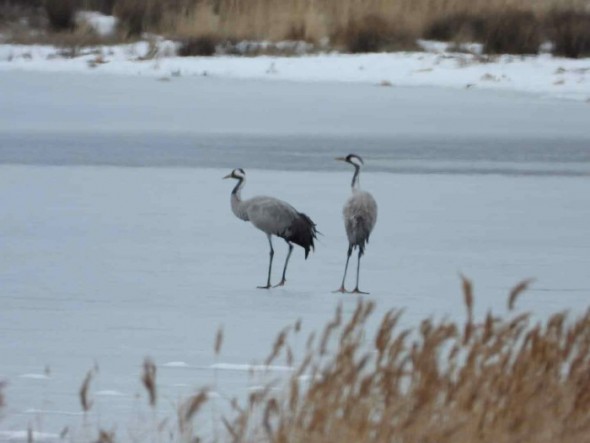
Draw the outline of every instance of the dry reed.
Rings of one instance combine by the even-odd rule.
[[[101,429],[98,434],[97,440],[94,441],[94,443],[114,443],[115,441],[115,433],[112,431],[108,431]]]
[[[553,40],[555,54],[576,57],[590,54],[590,8],[588,0],[294,0],[44,0],[46,21],[51,29],[72,32],[74,12],[82,8],[92,8],[116,15],[120,21],[120,38],[136,38],[147,32],[160,34],[181,41],[183,55],[211,55],[217,47],[230,46],[240,40],[259,41],[301,40],[314,44],[319,48],[331,48],[351,52],[368,52],[415,49],[417,38],[433,38],[455,42],[474,41],[481,42],[488,53],[536,53],[544,40]],[[3,9],[9,16],[14,9],[15,0],[6,0],[8,7],[0,8],[0,23]],[[27,0],[28,9],[39,10],[37,0]],[[50,33],[35,37],[49,39]]]
[[[236,406],[236,418],[222,418],[230,440],[237,442],[410,442],[555,442],[566,443],[583,441],[590,431],[590,310],[576,319],[569,319],[565,313],[555,313],[545,321],[533,322],[527,313],[501,318],[488,313],[482,321],[475,320],[473,285],[463,277],[463,294],[467,315],[466,322],[423,320],[415,330],[399,330],[400,310],[391,310],[384,315],[373,340],[366,338],[367,323],[374,309],[373,302],[361,300],[348,320],[344,320],[340,307],[326,326],[317,345],[312,346],[280,393],[269,388],[251,395],[245,406]],[[277,337],[267,363],[288,348],[289,328],[285,328]],[[511,289],[508,299],[510,310],[530,283],[527,279]],[[304,373],[310,381],[306,386],[300,379]]]
[[[92,380],[93,376],[93,370],[89,370],[86,375],[82,383],[79,391],[79,395],[81,406],[84,412],[88,412],[91,408],[93,403],[89,398],[89,392],[90,384]]]
[[[224,334],[223,333],[223,328],[220,326],[217,331],[215,338],[214,349],[215,355],[219,355],[220,352],[223,345]]]
[[[482,42],[492,52],[513,52],[517,53],[536,52],[541,39],[548,33],[543,19],[556,11],[567,11],[574,14],[588,9],[588,0],[320,0],[169,0],[165,2],[153,0],[116,0],[114,11],[119,15],[130,34],[151,30],[182,39],[204,37],[214,41],[233,40],[303,40],[314,43],[327,42],[333,47],[354,52],[367,52],[414,48],[416,38],[433,36],[433,26],[447,29],[443,32],[448,40],[471,38]],[[579,25],[576,33],[584,33]]]
[[[590,433],[590,309],[573,319],[564,312],[553,313],[544,320],[533,321],[530,314],[513,312],[517,300],[529,287],[531,280],[520,282],[507,296],[508,315],[502,318],[489,312],[481,319],[476,318],[474,307],[476,300],[472,282],[462,276],[463,303],[466,310],[466,321],[425,319],[415,328],[401,329],[402,310],[392,309],[384,314],[372,339],[367,333],[375,307],[373,302],[360,299],[351,315],[344,314],[341,305],[319,335],[312,333],[307,341],[306,352],[279,391],[275,380],[243,401],[231,400],[232,416],[218,417],[228,434],[220,441],[294,443],[363,442],[370,443],[459,442],[482,443],[576,443],[587,440]],[[179,441],[203,441],[194,435],[193,422],[209,401],[208,389],[204,388],[182,403],[178,409]],[[284,353],[290,365],[294,360],[289,343],[291,335],[302,330],[299,320],[280,331],[265,362],[269,365]],[[152,360],[145,359],[141,380],[148,392],[150,405],[156,406],[156,367]],[[80,399],[84,412],[93,406],[87,394],[94,373],[90,370],[80,388]],[[96,443],[114,442],[114,433],[100,430]],[[214,343],[215,355],[220,353],[224,334],[219,328]],[[4,384],[0,383],[0,408],[3,404]],[[165,421],[158,426],[158,433],[165,427]]]
[[[157,402],[157,392],[156,373],[157,371],[155,363],[149,358],[145,358],[143,366],[143,370],[141,380],[145,388],[148,393],[149,399],[149,403],[151,407],[155,407]]]

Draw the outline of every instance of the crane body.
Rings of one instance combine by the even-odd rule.
[[[352,194],[347,200],[343,208],[343,215],[346,232],[349,244],[343,279],[341,286],[336,292],[346,293],[345,284],[346,276],[350,257],[354,249],[358,248],[358,254],[356,284],[355,289],[350,292],[367,294],[359,289],[360,260],[363,255],[371,233],[376,223],[378,210],[376,201],[371,194],[360,189],[359,179],[360,169],[364,162],[358,155],[351,154],[346,157],[340,157],[335,160],[344,161],[354,166],[355,170],[351,184]]]
[[[231,178],[239,181],[231,193],[231,207],[233,212],[239,219],[250,222],[257,228],[267,235],[270,248],[270,255],[267,284],[258,288],[270,289],[270,284],[274,251],[272,240],[273,235],[285,240],[289,248],[284,267],[281,281],[275,286],[283,286],[286,282],[286,272],[294,244],[301,246],[305,251],[306,260],[310,251],[314,249],[314,242],[317,234],[316,225],[306,214],[298,212],[293,206],[277,198],[265,196],[258,196],[245,200],[241,199],[241,191],[245,183],[245,172],[242,168],[234,170],[224,178]]]

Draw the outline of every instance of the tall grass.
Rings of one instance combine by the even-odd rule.
[[[78,4],[76,0],[44,0],[44,6],[49,22],[51,28],[55,31],[72,31],[75,27],[75,16]]]
[[[382,316],[375,335],[368,336],[368,325],[375,307],[373,302],[360,299],[353,313],[346,319],[340,306],[321,333],[309,336],[307,352],[296,366],[289,344],[290,337],[300,329],[300,322],[281,331],[265,363],[270,364],[283,356],[294,369],[291,377],[279,393],[271,383],[263,390],[252,393],[246,402],[232,401],[235,417],[221,419],[227,433],[224,441],[293,443],[364,442],[450,442],[497,442],[573,443],[587,440],[590,430],[590,309],[577,318],[569,318],[563,311],[554,314],[544,321],[532,321],[530,314],[514,312],[515,306],[530,282],[525,280],[510,291],[507,300],[508,315],[504,317],[489,312],[479,321],[474,314],[475,298],[471,282],[463,278],[463,296],[466,318],[464,322],[426,318],[416,328],[400,329],[402,310],[392,309]],[[183,441],[195,441],[191,423],[207,401],[207,390],[203,389],[184,404],[179,412]]]
[[[309,442],[556,442],[578,442],[586,439],[590,428],[590,310],[576,320],[568,319],[565,313],[556,313],[544,322],[532,322],[529,314],[514,314],[504,318],[489,313],[480,321],[475,320],[473,310],[474,298],[471,283],[464,279],[463,288],[467,318],[464,323],[426,319],[414,330],[399,330],[399,323],[402,312],[394,309],[385,314],[374,337],[366,337],[367,323],[375,307],[372,302],[360,300],[353,315],[345,322],[340,309],[295,371],[284,392],[278,395],[270,390],[252,395],[235,420],[226,426],[234,441]],[[524,283],[514,288],[509,297],[509,305],[513,306],[528,284]],[[338,342],[333,354],[326,354],[328,336]],[[302,374],[309,374],[311,381],[307,386],[299,380]]]
[[[554,52],[557,54],[575,58],[585,56],[590,56],[590,9],[588,8],[584,11],[552,11],[547,18],[549,33],[549,38],[554,42],[555,48]]]
[[[293,369],[291,376],[280,385],[273,382],[254,392],[244,401],[228,400],[233,412],[232,416],[216,417],[212,427],[225,429],[224,435],[216,433],[215,441],[293,443],[358,443],[468,442],[473,443],[576,443],[588,440],[590,433],[590,309],[575,318],[558,311],[543,321],[533,320],[530,314],[514,311],[519,299],[525,294],[530,281],[523,281],[511,290],[507,298],[507,313],[504,317],[489,312],[479,320],[473,311],[476,300],[471,282],[463,277],[462,281],[465,321],[424,319],[414,328],[401,329],[402,309],[391,309],[382,316],[376,329],[372,327],[375,307],[372,301],[360,298],[352,314],[344,314],[341,305],[324,328],[308,336],[305,355],[295,359],[289,341],[302,330],[300,320],[280,331],[264,363],[269,366],[282,357]],[[196,419],[210,400],[208,388],[203,388],[179,404],[176,423],[165,419],[157,422],[152,431],[152,441],[194,442],[207,440],[199,437]],[[140,378],[147,392],[150,407],[155,409],[157,401],[156,365],[146,358]],[[80,399],[83,410],[88,411],[92,404],[88,397],[91,372],[81,385]],[[100,429],[96,441],[104,443],[118,441],[114,432]],[[213,352],[219,356],[223,342],[223,331],[217,330]],[[0,383],[0,408],[2,404],[2,387]]]
[[[456,42],[475,41],[483,43],[485,52],[524,54],[537,52],[541,43],[546,40],[554,41],[555,54],[578,57],[590,54],[590,0],[23,0],[22,4],[34,9],[36,5],[43,5],[47,21],[53,31],[71,31],[75,26],[73,18],[77,9],[90,8],[116,15],[120,21],[120,35],[123,39],[136,38],[147,32],[161,34],[184,42],[186,54],[211,53],[211,44],[241,40],[303,40],[320,46],[351,52],[369,52],[414,49],[418,38],[433,38]],[[4,0],[0,5],[0,19],[15,7],[19,0]]]
[[[546,18],[557,11],[575,14],[588,12],[589,4],[588,0],[281,0],[170,0],[166,1],[146,0],[116,0],[114,12],[119,12],[130,34],[150,29],[180,37],[203,37],[234,40],[239,39],[269,40],[300,39],[315,43],[329,41],[331,46],[353,52],[361,52],[413,48],[416,38],[437,35],[433,28],[446,28],[445,36],[447,40],[474,38],[484,43],[489,52],[535,53],[543,39],[550,36]],[[581,23],[565,24],[576,35],[585,35],[589,33]],[[159,9],[154,16],[153,9]]]

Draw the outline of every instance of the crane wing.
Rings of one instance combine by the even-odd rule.
[[[315,227],[315,223],[306,215],[297,211],[293,206],[281,200],[271,197],[259,196],[251,199],[246,202],[246,210],[249,220],[259,229],[268,234],[275,235],[301,246],[305,249],[306,258],[310,249],[313,249],[317,232]]]
[[[377,217],[377,204],[371,194],[363,191],[354,193],[347,201],[344,206],[343,213],[345,223],[345,227],[348,239],[351,246],[358,246],[363,251],[366,244],[369,240],[370,235],[375,225]]]

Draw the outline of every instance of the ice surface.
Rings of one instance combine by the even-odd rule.
[[[17,412],[31,409],[79,412],[77,392],[87,370],[97,364],[100,368],[90,391],[102,423],[122,423],[139,414],[146,402],[139,378],[143,358],[148,354],[158,362],[186,362],[187,368],[159,366],[160,416],[174,416],[174,402],[201,386],[214,385],[223,398],[246,394],[250,387],[262,384],[251,375],[268,353],[277,331],[301,318],[306,332],[322,327],[340,301],[350,313],[357,297],[330,293],[339,285],[345,257],[346,243],[340,208],[347,195],[351,171],[324,172],[249,170],[245,196],[267,193],[283,198],[311,216],[324,234],[307,262],[299,248],[294,251],[285,288],[266,291],[255,289],[265,278],[268,255],[265,235],[234,217],[229,208],[230,183],[221,179],[227,169],[10,166],[0,166],[0,198],[4,205],[0,223],[2,298],[0,352],[0,370],[9,380],[7,399],[11,412],[0,425],[4,429],[26,429],[30,418]],[[519,310],[533,310],[538,317],[563,308],[575,315],[588,307],[590,250],[587,178],[477,175],[400,175],[372,172],[372,159],[366,159],[367,167],[360,183],[374,194],[379,204],[379,219],[362,264],[361,288],[370,291],[381,311],[392,307],[405,308],[404,326],[412,325],[427,315],[463,317],[458,272],[468,275],[475,282],[477,314],[482,315],[489,306],[503,313],[508,290],[522,278],[535,277],[537,281],[518,303]],[[44,413],[42,431],[59,432],[64,425],[80,426],[77,416]],[[212,348],[218,325],[225,327],[221,361],[216,361]],[[275,241],[276,263],[273,281],[277,282],[286,251],[282,242]],[[17,377],[50,366],[51,379],[33,380]],[[104,390],[126,392],[131,396],[93,395]],[[292,345],[300,353],[306,337],[300,335]],[[281,358],[277,369],[288,369]]]
[[[7,442],[25,442],[30,441],[28,431],[0,431],[0,441]],[[32,441],[43,442],[56,442],[60,440],[59,435],[57,434],[37,432],[31,432]]]
[[[158,82],[151,78],[10,72],[0,72],[0,163],[152,166],[233,167],[303,170],[338,170],[342,167],[331,159],[345,152],[355,152],[373,159],[373,170],[400,173],[476,173],[556,175],[590,175],[590,106],[582,102],[542,99],[515,93],[434,88],[382,88],[363,84],[274,82],[201,78],[180,78],[168,83]]]
[[[292,371],[294,368],[290,366],[272,365],[262,365],[240,364],[221,363],[217,363],[210,366],[211,369],[229,370],[246,371]]]
[[[179,402],[205,385],[213,390],[218,411],[234,396],[243,398],[269,380],[290,375],[284,356],[263,369],[277,331],[301,318],[303,331],[291,340],[295,354],[300,356],[309,332],[323,326],[341,302],[347,314],[355,307],[356,296],[331,294],[340,283],[347,245],[340,210],[348,194],[352,171],[331,158],[356,150],[366,158],[360,184],[373,193],[379,205],[379,218],[362,264],[361,285],[378,304],[378,315],[390,308],[404,308],[403,326],[413,326],[427,315],[464,318],[458,273],[468,275],[475,283],[476,314],[481,317],[489,307],[504,313],[507,291],[522,278],[535,277],[536,281],[518,302],[518,310],[532,310],[537,318],[565,308],[574,316],[588,308],[590,251],[588,189],[590,107],[581,102],[544,99],[505,92],[419,88],[378,88],[371,85],[309,84],[182,77],[166,83],[140,77],[0,72],[0,357],[0,373],[8,382],[0,441],[26,441],[28,426],[55,439],[66,425],[83,442],[95,439],[98,426],[117,429],[117,441],[143,441],[136,430],[168,416],[173,422]],[[220,179],[235,167],[245,167],[249,177],[243,197],[267,193],[286,200],[315,219],[321,232],[316,251],[306,262],[299,247],[293,253],[285,288],[263,291],[254,288],[265,281],[268,252],[265,235],[233,216],[228,203],[232,184]],[[140,377],[144,357],[151,356],[158,365],[158,411],[150,412]],[[95,372],[88,391],[94,406],[86,417],[80,417],[79,388],[89,368]],[[277,239],[273,283],[278,281],[287,246]],[[224,329],[223,348],[217,357],[212,347],[219,325]],[[210,413],[202,425],[211,426]]]

